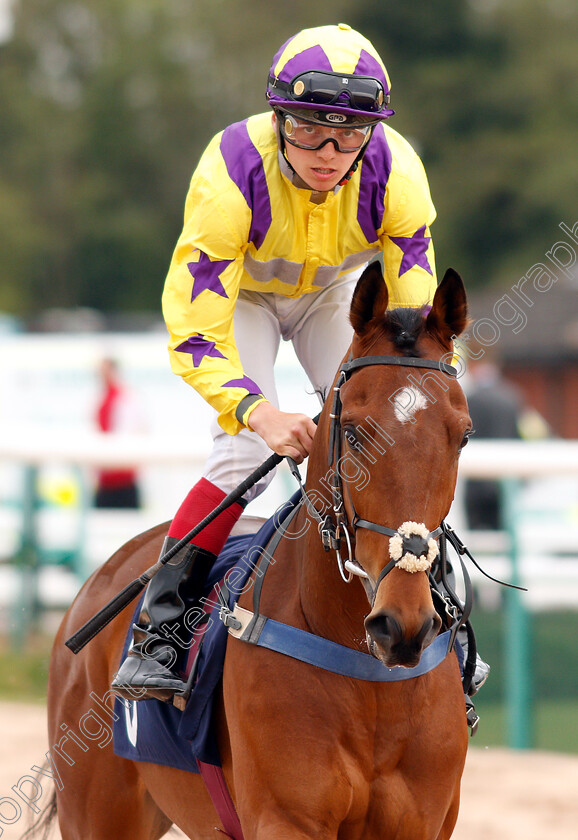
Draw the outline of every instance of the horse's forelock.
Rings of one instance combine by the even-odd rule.
[[[390,340],[394,343],[395,347],[406,355],[410,356],[415,354],[418,339],[424,328],[424,313],[422,309],[404,308],[396,308],[387,312],[384,319],[384,327]]]

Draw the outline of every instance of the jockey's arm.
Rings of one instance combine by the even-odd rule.
[[[387,129],[387,136],[393,157],[392,172],[388,180],[385,196],[383,222],[379,235],[381,246],[383,250],[384,275],[389,291],[389,308],[404,307],[419,307],[431,303],[437,284],[434,248],[429,227],[437,216],[431,197],[427,177],[421,160],[407,141],[391,129]]]
[[[223,221],[221,228],[224,232],[217,243],[214,237],[200,235],[204,232],[197,208],[203,206],[207,217],[215,224],[221,209],[212,191],[205,194],[205,201],[190,201],[183,234],[176,248],[163,295],[163,310],[171,338],[169,347],[172,367],[219,412],[219,423],[229,434],[235,434],[243,427],[249,428],[261,437],[273,451],[280,455],[293,457],[299,464],[309,453],[317,425],[305,414],[283,412],[267,401],[260,391],[258,383],[253,382],[244,374],[234,339],[233,318],[243,265],[243,231],[231,236],[231,230]],[[203,249],[207,242],[220,256],[208,255]],[[198,194],[203,184],[195,186]],[[239,208],[236,218],[243,218]]]

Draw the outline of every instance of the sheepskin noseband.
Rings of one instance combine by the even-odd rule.
[[[439,552],[439,547],[437,542],[431,535],[425,524],[409,521],[405,521],[398,529],[397,533],[389,539],[389,552],[391,559],[395,561],[396,566],[408,572],[413,573],[429,570]]]

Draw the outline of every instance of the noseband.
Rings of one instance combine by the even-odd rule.
[[[326,550],[332,549],[336,551],[339,569],[344,581],[350,582],[354,574],[363,578],[372,604],[383,578],[396,566],[410,572],[427,571],[438,553],[437,539],[442,533],[442,525],[430,533],[422,523],[405,522],[396,530],[360,517],[355,510],[348,484],[343,482],[340,471],[343,431],[341,425],[341,389],[355,371],[365,367],[376,365],[398,366],[436,370],[453,377],[457,376],[457,369],[442,361],[410,357],[386,356],[365,356],[343,362],[334,389],[329,438],[328,459],[330,470],[330,481],[333,499],[333,516],[329,513],[320,524],[320,533]],[[381,572],[373,588],[370,583],[369,575],[353,557],[349,533],[354,533],[360,527],[390,537],[390,561]],[[344,487],[347,493],[353,517],[350,523],[344,504]],[[340,550],[342,536],[347,543],[348,559],[343,563]]]

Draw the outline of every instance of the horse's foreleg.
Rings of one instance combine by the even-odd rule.
[[[435,840],[449,840],[453,834],[458,817],[460,800],[460,795],[458,790],[451,804],[443,824],[442,829]]]
[[[141,840],[158,840],[166,834],[172,823],[157,806],[140,780],[135,765],[128,761],[112,755],[112,750],[107,750],[106,758],[102,755],[79,758],[72,767],[61,773],[62,790],[57,792],[57,812],[62,840],[133,840],[137,837]]]
[[[313,837],[317,840],[338,840],[337,830],[328,831],[321,826],[317,826],[307,830],[303,826],[292,823],[287,814],[271,812],[264,814],[255,822],[247,826],[244,821],[243,828],[244,840],[309,840]]]
[[[181,829],[186,836],[195,840],[214,840],[219,836],[215,827],[221,824],[201,775],[143,762],[139,767],[139,774],[154,800],[161,806],[163,811],[170,819],[174,825]],[[140,837],[135,833],[134,838]]]

